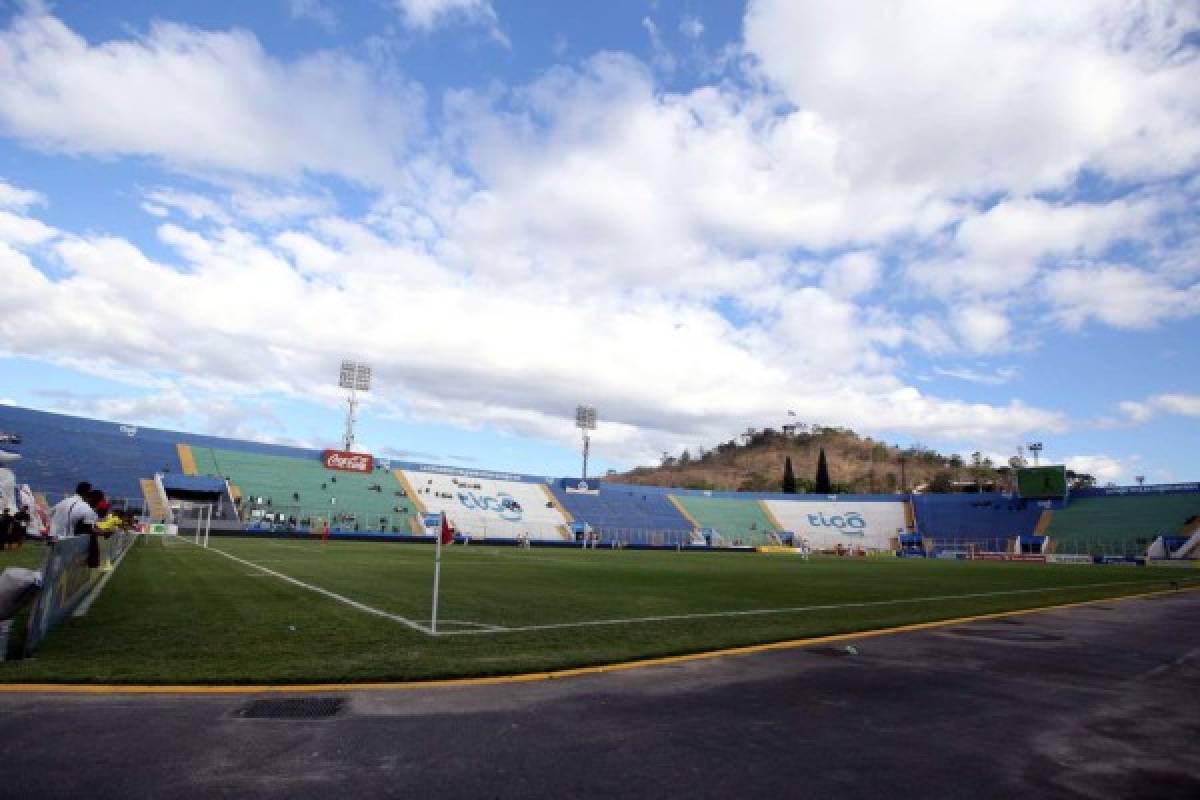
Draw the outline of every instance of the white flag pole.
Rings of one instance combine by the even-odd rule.
[[[436,634],[437,630],[437,619],[440,575],[441,555],[441,547],[442,531],[444,523],[444,512],[442,513],[442,520],[437,527],[435,554],[435,566],[433,584],[432,603],[431,626],[431,632]]]

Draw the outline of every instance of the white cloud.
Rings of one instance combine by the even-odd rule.
[[[311,21],[330,31],[334,30],[337,25],[337,17],[333,10],[321,0],[288,0],[289,10],[293,18]]]
[[[1195,164],[1195,87],[1182,80],[1189,66],[1169,52],[1173,25],[1151,10],[1123,19],[1074,5],[1057,12],[1015,4],[1006,19],[968,3],[921,17],[921,7],[897,4],[877,13],[763,0],[749,9],[747,48],[772,85],[733,67],[714,84],[668,93],[645,63],[611,52],[546,72],[526,85],[446,92],[438,135],[417,142],[420,91],[345,55],[326,53],[285,61],[267,54],[251,34],[158,25],[139,38],[89,44],[51,17],[26,13],[0,34],[0,124],[23,140],[54,152],[152,157],[215,184],[215,191],[158,187],[144,197],[168,256],[153,257],[119,237],[77,232],[11,239],[42,245],[33,254],[0,246],[0,285],[15,287],[16,314],[0,316],[0,333],[15,351],[49,359],[86,359],[120,371],[187,376],[237,392],[253,386],[337,403],[320,385],[343,352],[360,353],[378,366],[380,412],[508,430],[572,444],[570,412],[584,393],[608,419],[597,445],[622,461],[649,458],[660,448],[711,442],[790,407],[823,424],[984,442],[1067,427],[1065,414],[1004,396],[982,404],[924,394],[898,378],[907,346],[956,356],[1005,350],[1022,293],[1050,304],[1050,320],[1072,328],[1091,320],[1121,327],[1159,302],[1176,318],[1196,309],[1187,264],[1160,230],[1162,214],[1188,215],[1152,190],[1107,203],[1080,203],[1067,188],[1080,166],[1117,176],[1169,174]],[[395,3],[409,26],[426,31],[454,21],[496,26],[490,2]],[[323,174],[370,186],[362,217],[342,218]],[[1172,267],[1085,267],[1127,241]],[[1009,379],[1005,370],[941,369],[939,373],[996,386]],[[881,264],[908,264],[909,281],[886,282]],[[84,291],[94,300],[94,314],[80,319],[70,301]]]
[[[486,28],[491,38],[503,47],[511,47],[511,43],[500,29],[498,18],[490,0],[391,0],[391,4],[395,7],[407,27],[427,33],[438,27],[455,23],[477,25]]]
[[[56,230],[36,219],[18,214],[0,210],[0,241],[21,248],[37,245],[54,238],[57,234]]]
[[[689,39],[699,39],[702,35],[705,29],[703,22],[697,16],[685,15],[680,19],[679,28],[680,33]]]
[[[1005,295],[1021,289],[1033,281],[1046,263],[1099,255],[1118,239],[1147,238],[1158,203],[1147,199],[1121,200],[1105,203],[1053,204],[1033,197],[1001,202],[986,210],[967,215],[957,227],[951,239],[937,257],[914,262],[908,273],[923,289],[942,297]]]
[[[1079,3],[1033,4],[1019,0],[985,3],[949,3],[938,0],[912,0],[878,6],[868,12],[857,4],[754,0],[746,13],[746,46],[764,72],[794,103],[821,116],[842,134],[841,157],[854,177],[875,175],[906,183],[930,183],[946,194],[1006,189],[1021,192],[1060,185],[1083,166],[1122,176],[1178,173],[1195,167],[1200,156],[1200,88],[1195,61],[1181,44],[1200,24],[1200,11],[1194,3]]]
[[[877,351],[903,339],[904,331],[884,318],[815,287],[782,294],[765,307],[762,321],[738,330],[702,302],[653,291],[628,293],[618,285],[587,297],[561,292],[534,277],[475,275],[471,281],[404,244],[389,241],[351,221],[323,220],[311,228],[286,231],[267,240],[228,226],[205,234],[170,223],[159,228],[162,241],[179,254],[180,268],[156,262],[125,241],[116,238],[65,236],[52,245],[63,274],[52,280],[17,251],[0,249],[0,284],[16,287],[9,312],[0,317],[0,335],[11,352],[52,360],[73,360],[110,374],[176,375],[210,393],[285,393],[338,404],[336,393],[323,388],[328,372],[344,353],[359,353],[375,365],[378,409],[470,427],[484,425],[569,444],[575,440],[569,414],[582,393],[602,408],[607,424],[597,447],[612,458],[632,462],[651,458],[662,447],[717,440],[774,412],[781,401],[811,419],[861,428],[940,436],[1009,437],[1015,431],[1062,430],[1062,415],[1013,401],[1003,405],[968,403],[926,395],[889,376],[890,362]],[[392,336],[376,322],[393,319],[401,308],[405,334]],[[812,330],[824,330],[832,345],[812,349]],[[88,295],[91,313],[79,315],[76,299]]]
[[[961,345],[972,352],[997,352],[1009,349],[1007,339],[1012,326],[1003,310],[988,306],[975,305],[958,308],[953,311],[951,318]]]
[[[192,192],[186,192],[164,187],[145,192],[147,203],[142,207],[154,216],[163,217],[169,215],[169,209],[174,209],[183,213],[189,220],[196,221],[208,219],[220,224],[228,224],[231,220],[222,205],[210,197]]]
[[[1077,473],[1089,474],[1096,478],[1097,484],[1101,485],[1112,482],[1117,482],[1128,475],[1128,467],[1118,459],[1107,455],[1074,455],[1066,458],[1063,462],[1067,468]]]
[[[1200,395],[1165,394],[1155,398],[1156,403],[1166,412],[1182,415],[1200,417]]]
[[[1146,398],[1140,401],[1126,401],[1119,403],[1118,407],[1126,422],[1136,425],[1146,423],[1159,414],[1170,414],[1184,416],[1200,417],[1200,396],[1180,393],[1165,393]]]
[[[975,369],[966,367],[952,368],[945,368],[935,367],[933,372],[947,377],[951,377],[973,383],[996,386],[1008,383],[1018,374],[1018,370],[1012,367],[1003,367],[992,370]]]
[[[38,192],[14,186],[0,179],[0,209],[23,210],[33,205],[42,205],[45,201],[45,197]]]
[[[358,61],[328,51],[287,63],[268,55],[253,35],[244,31],[208,32],[176,24],[156,23],[144,36],[92,45],[55,18],[34,10],[16,17],[0,35],[0,124],[8,133],[42,149],[73,154],[150,156],[187,170],[247,173],[292,178],[305,174],[333,174],[373,186],[398,175],[397,159],[420,124],[421,92]]]
[[[1194,315],[1200,308],[1200,283],[1182,287],[1173,286],[1152,272],[1123,265],[1099,265],[1092,267],[1059,269],[1047,275],[1041,285],[1045,298],[1054,305],[1053,316],[1069,329],[1078,329],[1092,319],[1117,328],[1132,329],[1152,328],[1167,320]]]
[[[877,257],[873,254],[865,252],[854,252],[839,257],[830,262],[826,268],[823,283],[826,289],[837,296],[853,297],[870,291],[876,287],[879,281],[881,269]]]

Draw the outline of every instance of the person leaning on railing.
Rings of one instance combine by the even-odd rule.
[[[81,482],[77,486],[74,494],[63,499],[52,508],[48,539],[50,544],[83,533],[89,532],[91,527],[99,518],[91,503],[95,502],[92,485],[87,482]],[[102,493],[99,499],[104,499]]]

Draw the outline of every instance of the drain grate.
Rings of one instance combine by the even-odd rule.
[[[319,697],[272,697],[256,699],[238,711],[237,716],[243,718],[266,719],[318,719],[332,717],[339,713],[345,702],[345,697]]]

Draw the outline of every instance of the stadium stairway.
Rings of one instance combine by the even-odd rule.
[[[1178,535],[1188,520],[1200,512],[1200,493],[1192,493],[1070,497],[1065,508],[1056,512],[1048,527],[1048,534],[1056,540],[1058,553],[1097,551],[1127,553],[1142,553],[1157,537]]]
[[[140,484],[145,504],[145,508],[151,518],[156,521],[164,521],[168,520],[167,508],[163,501],[159,485],[154,479],[141,479]]]

